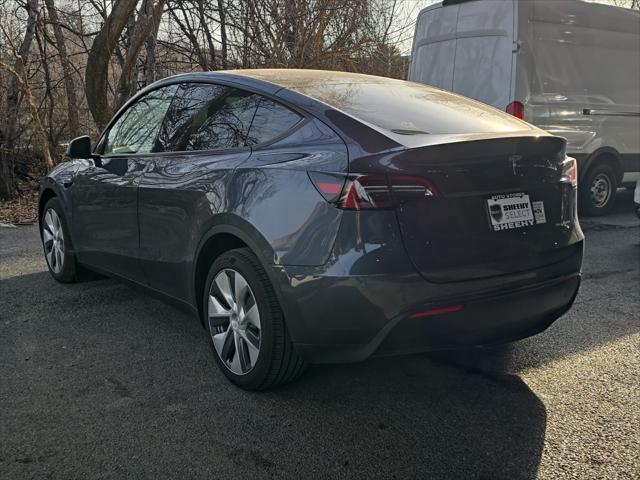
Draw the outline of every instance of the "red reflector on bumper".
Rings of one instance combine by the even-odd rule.
[[[430,317],[444,314],[457,312],[463,309],[463,305],[450,305],[452,306],[441,307],[429,310],[414,313],[408,318],[412,319]]]

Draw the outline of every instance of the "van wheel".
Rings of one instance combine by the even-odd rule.
[[[263,390],[293,381],[304,372],[306,364],[298,355],[294,348],[285,325],[283,314],[273,288],[263,267],[253,252],[245,247],[226,252],[216,259],[210,269],[205,286],[203,302],[203,310],[214,356],[217,364],[227,378],[240,387],[249,390]]]
[[[609,164],[597,164],[590,168],[580,185],[579,190],[579,208],[581,213],[587,216],[601,216],[609,213],[614,206],[617,186],[617,181],[615,171]]]

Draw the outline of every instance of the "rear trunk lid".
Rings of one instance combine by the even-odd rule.
[[[416,267],[427,280],[438,283],[470,280],[530,270],[561,261],[572,254],[576,240],[575,191],[571,184],[561,181],[562,163],[565,159],[565,141],[561,138],[542,135],[472,140],[411,148],[395,155],[388,162],[395,172],[427,178],[439,192],[436,196],[407,201],[397,206],[397,215],[407,253]]]

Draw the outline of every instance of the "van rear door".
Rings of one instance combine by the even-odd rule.
[[[459,4],[446,7],[440,6],[430,7],[422,11],[418,18],[414,39],[411,64],[408,79],[415,82],[426,84],[451,91],[453,87],[453,77],[456,40],[456,27]]]
[[[466,2],[459,5],[452,91],[483,102],[504,111],[513,98],[514,90],[515,55],[516,45],[514,33],[515,17],[514,1],[492,0],[480,2]]]

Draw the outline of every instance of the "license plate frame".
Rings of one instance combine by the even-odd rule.
[[[486,197],[485,202],[489,223],[490,229],[495,232],[531,227],[536,224],[531,198],[527,192],[517,192],[513,193],[497,194]]]

